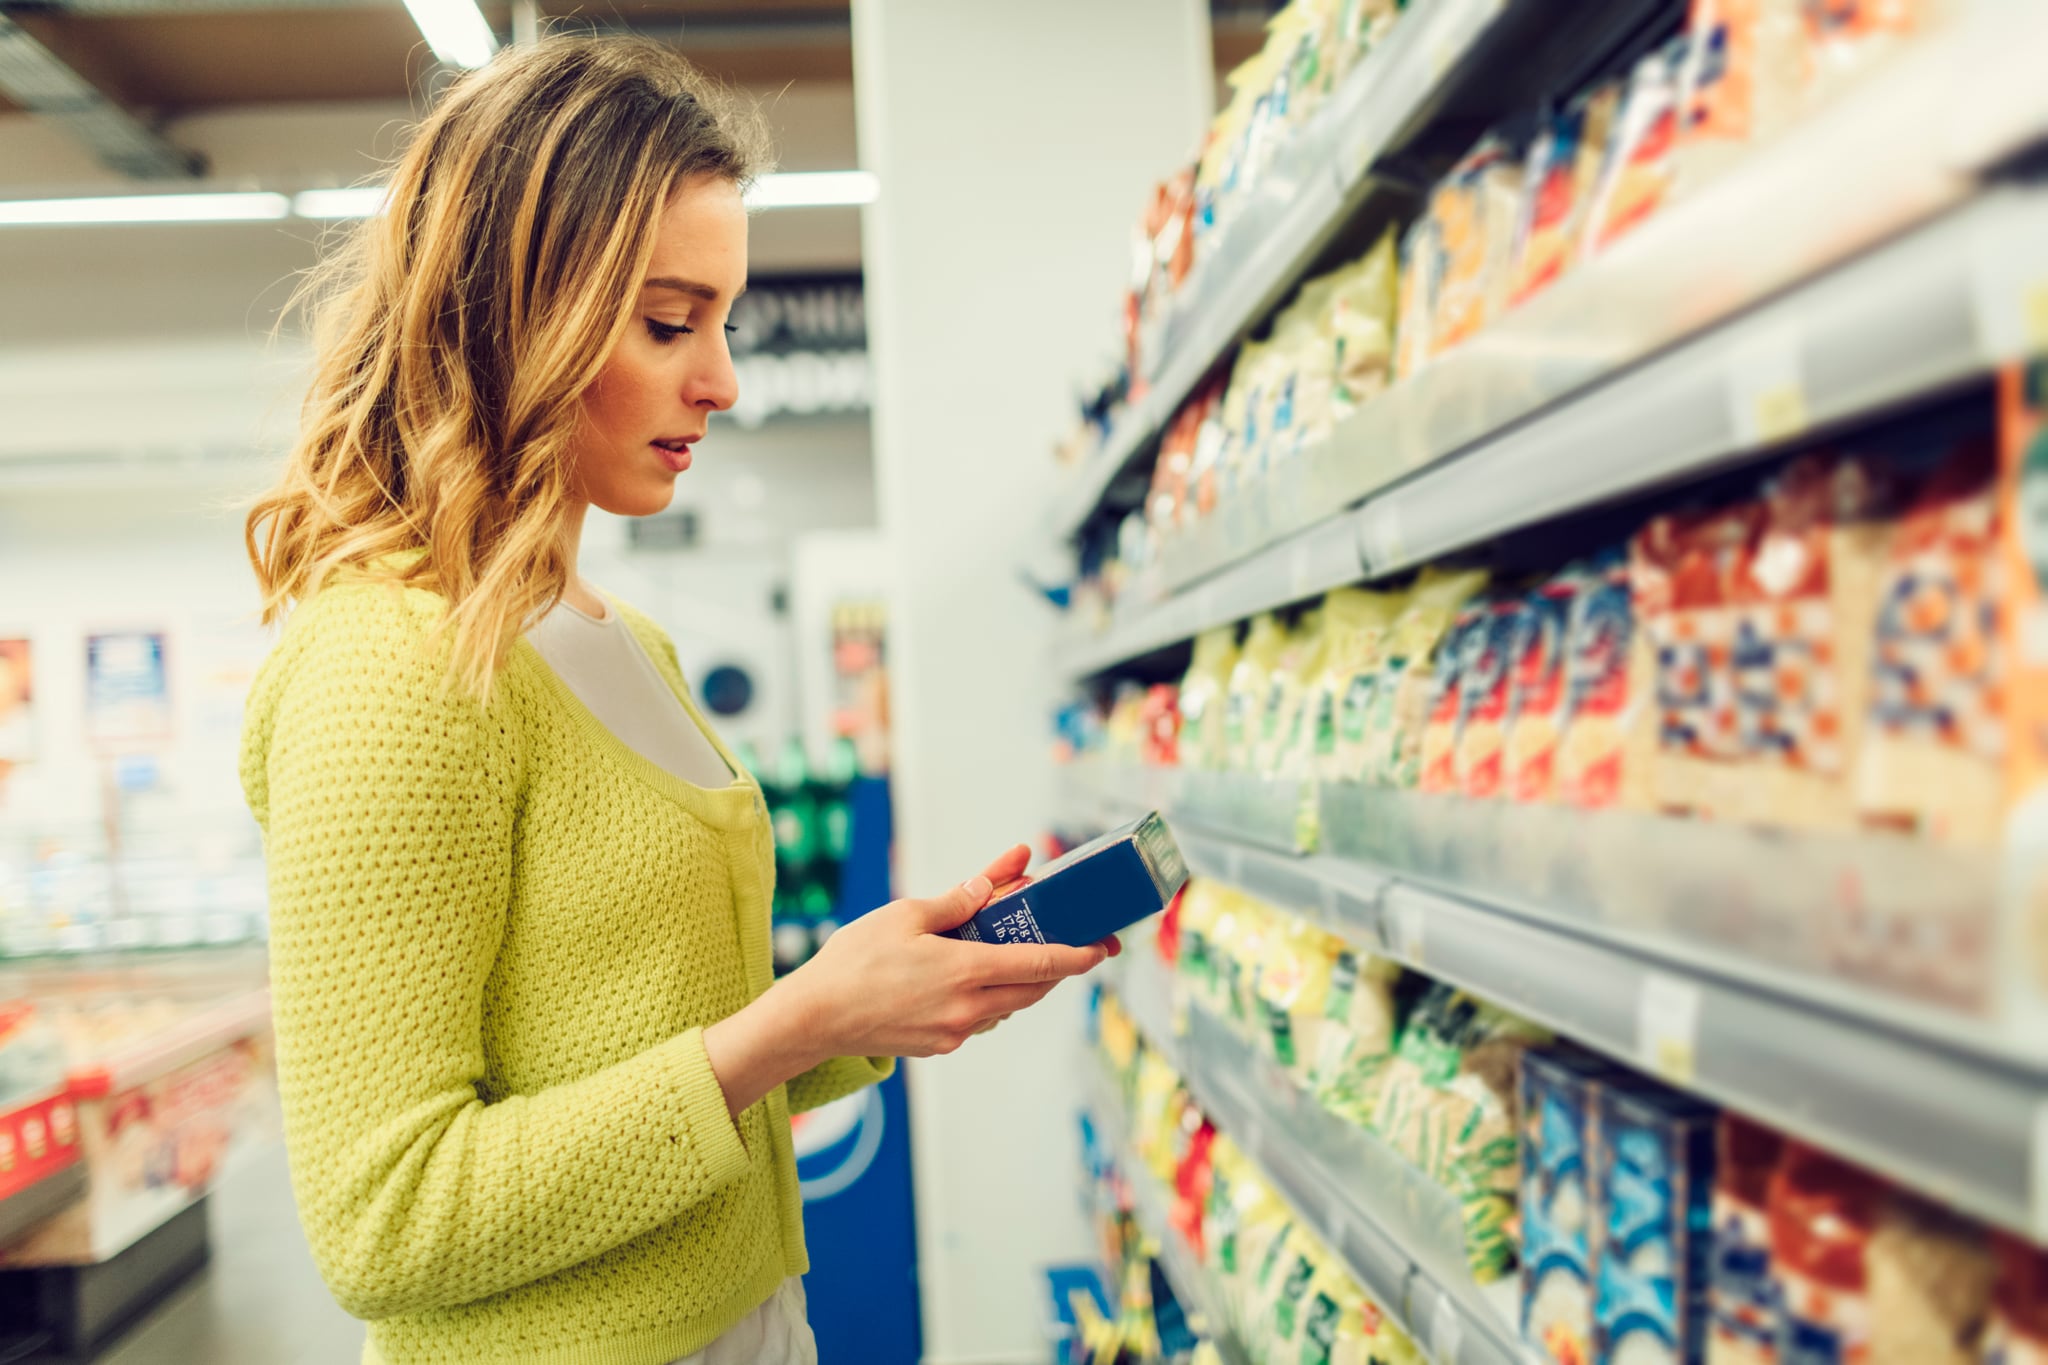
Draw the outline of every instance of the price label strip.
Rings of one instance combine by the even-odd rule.
[[[1439,1289],[1430,1315],[1428,1337],[1430,1354],[1436,1365],[1458,1365],[1463,1335],[1463,1321],[1448,1294]]]
[[[1420,968],[1425,964],[1425,917],[1420,907],[1404,899],[1397,898],[1386,906],[1382,924],[1386,945],[1391,955],[1413,967]]]
[[[1730,358],[1728,369],[1731,427],[1743,445],[1770,445],[1799,436],[1812,424],[1800,358],[1800,340],[1796,329],[1786,327],[1763,333],[1738,349]]]
[[[1697,984],[1654,972],[1644,978],[1638,1002],[1637,1023],[1637,1054],[1646,1068],[1659,1077],[1679,1086],[1691,1085],[1696,1073],[1698,1028],[1703,994]]]

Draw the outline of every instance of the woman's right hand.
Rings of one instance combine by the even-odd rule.
[[[820,1043],[837,1056],[927,1056],[949,1054],[992,1022],[1038,1002],[1063,980],[1092,970],[1116,949],[1114,940],[1087,946],[971,943],[939,936],[967,921],[992,898],[994,886],[1015,881],[1028,861],[1029,849],[1020,846],[1001,856],[979,875],[935,898],[899,900],[869,913],[834,933],[813,958],[785,980],[804,1002],[804,1012]]]

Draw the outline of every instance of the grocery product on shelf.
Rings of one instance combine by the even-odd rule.
[[[1491,134],[1481,140],[1435,189],[1428,212],[1437,225],[1438,277],[1435,281],[1433,314],[1428,325],[1428,352],[1432,357],[1470,338],[1505,308],[1511,287],[1512,254],[1523,194],[1524,168],[1502,136]]]
[[[1708,1282],[1712,1245],[1711,1197],[1715,1155],[1714,1108],[1689,1096],[1624,1083],[1602,1087],[1598,1096],[1596,1153],[1599,1187],[1594,1201],[1602,1216],[1595,1312],[1596,1359],[1602,1362],[1697,1362],[1704,1357],[1708,1316]]]
[[[1723,1114],[1718,1131],[1716,1189],[1713,1197],[1714,1247],[1710,1289],[1711,1316],[1707,1354],[1708,1365],[1774,1365],[1783,1321],[1771,1274],[1770,1233],[1766,1210],[1771,1177],[1782,1157],[1783,1141],[1774,1131],[1732,1113]]]
[[[1672,191],[1676,168],[1674,155],[1680,123],[1681,79],[1686,64],[1687,38],[1680,36],[1665,47],[1642,58],[1631,73],[1615,124],[1599,182],[1595,188],[1581,251],[1589,256],[1609,247],[1660,209]]]
[[[1544,119],[1530,143],[1523,172],[1523,191],[1508,272],[1507,301],[1510,307],[1536,295],[1569,270],[1579,251],[1616,109],[1623,93],[1619,81],[1598,84]]]
[[[1275,614],[1267,613],[1253,619],[1230,675],[1224,707],[1222,753],[1225,767],[1239,771],[1250,771],[1258,733],[1258,719],[1263,713],[1275,667],[1290,644],[1289,630]]]
[[[1866,1256],[1872,1316],[1871,1365],[1972,1365],[1979,1357],[1997,1272],[1995,1256],[1980,1228],[1928,1201],[1900,1190],[1889,1190],[1880,1210]]]
[[[1983,1353],[1984,1365],[2039,1365],[2048,1359],[2048,1252],[2001,1234],[1993,1242],[1999,1270]]]
[[[1871,1349],[1871,1310],[1868,1281],[1868,1248],[1883,1195],[1881,1184],[1867,1173],[1803,1143],[1788,1142],[1769,1192],[1772,1275],[1782,1311],[1779,1360],[1824,1358],[1866,1360]]]
[[[1520,1115],[1523,1128],[1520,1200],[1522,1309],[1520,1323],[1521,1336],[1561,1365],[1585,1365],[1593,1359],[1596,1254],[1600,1241],[1597,1196],[1600,1166],[1596,1115],[1600,1086],[1615,1075],[1615,1068],[1569,1048],[1554,1047],[1526,1053],[1520,1072]]]

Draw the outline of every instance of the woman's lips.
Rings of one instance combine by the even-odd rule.
[[[691,447],[687,444],[673,445],[656,442],[650,444],[668,467],[674,472],[680,473],[687,470],[691,463]]]

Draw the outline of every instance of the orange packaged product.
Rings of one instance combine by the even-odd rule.
[[[1738,610],[1735,670],[1742,753],[1755,778],[1737,786],[1745,805],[1730,814],[1775,826],[1847,830],[1855,825],[1854,764],[1860,749],[1870,696],[1869,675],[1879,578],[1890,533],[1882,487],[1884,466],[1871,460],[1810,456],[1795,462],[1766,486],[1762,529],[1735,587]]]
[[[1669,195],[1674,179],[1673,152],[1678,139],[1680,84],[1687,43],[1682,36],[1665,47],[1642,58],[1632,73],[1614,131],[1609,143],[1582,250],[1589,257],[1608,247],[1657,211]]]
[[[1618,82],[1605,82],[1548,120],[1531,144],[1524,172],[1522,207],[1513,252],[1508,301],[1511,306],[1534,296],[1565,273],[1578,255],[1582,232],[1590,210],[1622,88]]]
[[[1593,570],[1576,565],[1534,589],[1522,602],[1510,648],[1511,688],[1508,729],[1503,759],[1502,787],[1506,795],[1517,802],[1538,803],[1552,799],[1556,783],[1558,754],[1566,713],[1567,677],[1566,656],[1574,601],[1597,581]]]
[[[1801,1143],[1789,1140],[1769,1190],[1770,1268],[1783,1318],[1782,1339],[1800,1346],[1799,1359],[1836,1361],[1844,1365],[1868,1365],[1871,1343],[1868,1252],[1885,1189],[1880,1181],[1865,1171]]]
[[[1678,175],[1688,186],[1712,178],[1747,153],[1751,146],[1775,136],[1791,123],[1799,110],[1808,59],[1807,30],[1802,0],[1692,0],[1686,67],[1682,83]]]
[[[1464,672],[1484,649],[1493,611],[1493,598],[1488,594],[1463,605],[1437,647],[1428,702],[1421,734],[1418,789],[1427,792],[1454,792],[1460,789],[1457,765],[1458,741],[1464,715]]]
[[[1964,846],[1991,846],[1999,838],[2006,801],[2006,699],[2009,695],[2001,612],[2004,582],[2013,577],[1997,550],[2001,540],[2000,489],[1991,439],[1971,436],[1950,452],[1914,497],[1893,532],[1878,588],[1870,718],[1858,780],[1857,807],[1864,822]]]
[[[1515,660],[1528,600],[1520,595],[1503,595],[1490,601],[1481,627],[1467,643],[1466,656],[1460,667],[1460,711],[1454,760],[1456,788],[1468,797],[1484,799],[1502,795],[1507,744],[1516,676]]]
[[[1656,747],[1647,790],[1651,804],[1668,812],[1716,815],[1741,806],[1738,786],[1744,749],[1737,701],[1734,656],[1739,616],[1736,583],[1752,555],[1763,510],[1757,504],[1742,504],[1711,513],[1676,513],[1653,518],[1631,543],[1631,590],[1638,628],[1646,634],[1655,664]]]
[[[1432,198],[1431,214],[1437,224],[1442,274],[1437,284],[1428,350],[1437,356],[1475,334],[1505,308],[1511,284],[1512,258],[1522,193],[1523,169],[1500,140],[1490,137],[1482,140],[1448,175]]]

